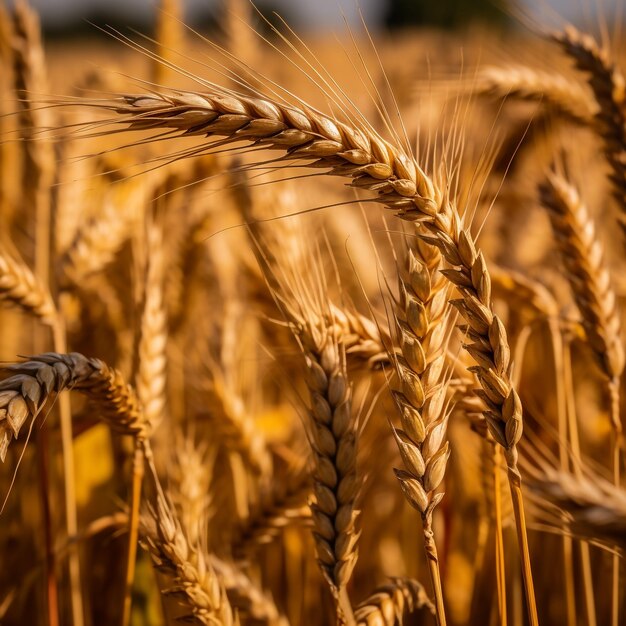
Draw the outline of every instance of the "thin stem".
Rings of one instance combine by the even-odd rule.
[[[559,457],[560,469],[565,472],[569,471],[567,421],[567,401],[564,377],[563,350],[563,341],[558,320],[551,317],[548,322],[551,338],[555,379],[559,441]],[[572,549],[573,543],[572,539],[565,531],[562,538],[563,548],[563,569],[565,589],[567,620],[568,626],[577,626],[576,611],[574,570]]]
[[[504,452],[507,464],[509,484],[515,516],[516,528],[520,553],[529,620],[531,626],[539,626],[531,567],[524,508],[521,486],[521,477],[517,465],[517,448],[514,446]]]
[[[423,518],[424,545],[428,562],[430,575],[435,598],[436,616],[438,626],[446,626],[446,620],[442,589],[438,555],[432,527],[432,513],[428,512]]]
[[[356,626],[356,622],[350,600],[347,592],[347,588],[345,586],[340,588],[338,592],[337,603],[339,618],[339,622],[348,626]]]
[[[613,451],[613,473],[614,483],[616,487],[620,487],[620,465],[622,442],[622,430],[620,416],[619,388],[620,382],[618,378],[615,378],[609,382],[609,390],[611,405],[611,421],[613,432],[612,453]],[[620,559],[619,554],[615,552],[612,558],[612,601],[611,606],[612,626],[619,626],[619,606],[620,596],[619,573]]]
[[[499,444],[492,445],[493,451],[494,488],[495,520],[495,552],[498,605],[501,626],[507,626],[506,572],[505,568],[503,535],[502,516],[500,464],[501,452]]]
[[[581,456],[574,393],[573,378],[571,366],[570,344],[566,341],[562,344],[563,354],[563,369],[567,406],[568,429],[573,463],[573,472],[577,477],[581,477]],[[586,623],[590,626],[597,626],[595,599],[592,573],[591,568],[590,548],[588,542],[580,542],[580,553],[586,612]]]
[[[142,485],[144,473],[144,458],[145,454],[144,447],[141,442],[136,441],[133,462],[133,472],[130,513],[129,520],[129,534],[126,566],[125,587],[122,621],[122,626],[128,626],[130,621],[132,598],[132,588],[134,579],[139,527],[139,513],[141,498]]]
[[[60,421],[64,479],[64,498],[66,518],[66,525],[68,537],[77,536],[78,530],[75,485],[76,485],[74,459],[71,407],[69,394],[60,394],[58,401]],[[68,545],[68,558],[71,596],[72,622],[75,626],[82,626],[84,622],[83,618],[84,614],[82,596],[80,566],[79,547],[77,543]],[[61,315],[57,314],[53,328],[53,336],[54,350],[59,353],[67,353],[67,346],[65,329]]]
[[[47,424],[44,423],[37,431],[37,439],[36,444],[39,473],[39,479],[40,499],[42,508],[43,528],[45,548],[45,589],[47,609],[48,626],[59,626],[58,592],[56,574],[56,561],[53,542],[52,523],[50,509],[49,472],[48,441]]]

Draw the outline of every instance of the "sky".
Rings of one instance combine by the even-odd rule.
[[[368,25],[374,25],[380,21],[385,10],[386,0],[271,0],[272,5],[287,12],[294,27],[300,30],[339,27],[343,24],[342,10],[350,24],[355,25],[359,23],[358,7],[359,5]],[[89,17],[97,10],[109,12],[114,9],[121,17],[135,20],[146,19],[154,13],[154,7],[158,4],[158,0],[30,0],[32,5],[37,8],[45,22],[52,27],[60,26],[65,22]],[[519,0],[521,4],[535,7],[548,6],[566,19],[575,20],[584,15],[586,6],[602,6],[608,8],[624,0]],[[183,0],[190,20],[196,11],[204,12],[207,8],[216,7],[224,0]],[[416,0],[414,2],[430,2],[434,0]],[[446,0],[435,0],[441,2]]]

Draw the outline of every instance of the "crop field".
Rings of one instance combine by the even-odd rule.
[[[509,10],[507,22],[471,22],[456,30],[414,26],[389,31],[353,23],[337,32],[300,33],[286,21],[243,0],[224,0],[215,24],[205,31],[185,24],[183,0],[156,1],[150,31],[90,23],[91,37],[47,37],[27,0],[0,4],[0,626],[165,626],[178,623],[252,626],[623,626],[626,622],[625,364],[626,226],[626,63],[619,23],[597,2],[577,27],[553,10]]]

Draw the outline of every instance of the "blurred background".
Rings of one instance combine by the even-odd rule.
[[[443,0],[436,2],[428,0],[307,0],[260,0],[254,4],[267,16],[275,10],[300,32],[342,27],[344,18],[351,26],[360,23],[359,11],[370,28],[434,25],[446,28],[462,27],[477,20],[505,23],[513,23],[512,14],[519,10],[537,15],[544,13],[555,13],[575,23],[588,21],[589,5],[601,4],[606,14],[614,13],[620,0],[604,0],[590,3],[583,0],[521,0]],[[33,0],[32,4],[41,14],[44,28],[49,36],[64,36],[94,31],[87,22],[132,25],[142,28],[149,27],[155,15],[156,0]],[[185,19],[188,23],[210,27],[216,24],[223,3],[219,0],[185,0]]]

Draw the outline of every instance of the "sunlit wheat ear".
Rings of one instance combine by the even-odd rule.
[[[623,230],[626,229],[626,171],[626,78],[607,49],[601,48],[592,35],[582,33],[572,26],[568,26],[564,31],[553,34],[553,38],[576,63],[576,67],[588,75],[588,81],[593,91],[598,106],[598,110],[595,117],[599,134],[602,138],[607,159],[612,169],[611,177],[616,197],[619,203],[621,214],[619,219]]]
[[[167,332],[167,318],[164,301],[163,290],[165,255],[161,226],[152,223],[148,228],[148,256],[144,292],[144,301],[139,330],[140,334],[138,345],[138,364],[135,384],[138,396],[142,404],[145,418],[155,429],[162,420],[166,406]]]
[[[418,582],[409,578],[394,578],[391,582],[376,589],[374,593],[356,607],[355,612],[355,618],[358,626],[388,626],[403,625],[405,617],[418,610],[425,609],[433,615],[435,614],[435,607],[428,597],[422,585]]]
[[[38,416],[48,401],[64,390],[74,389],[88,396],[98,407],[97,415],[117,431],[142,439],[146,438],[149,428],[134,389],[124,381],[120,373],[98,359],[89,358],[77,353],[64,354],[44,353],[24,362],[3,366],[3,371],[13,374],[0,382],[0,460],[4,461],[12,437],[17,438],[25,422]]]
[[[592,96],[576,82],[558,73],[539,70],[524,66],[509,66],[505,67],[485,67],[480,69],[470,88],[475,95],[485,94],[497,98],[539,101],[545,104],[551,112],[562,118],[584,126],[591,125],[598,112],[598,106]]]
[[[122,96],[120,100],[109,105],[101,104],[95,105],[118,115],[109,120],[113,125],[126,124],[128,130],[164,129],[174,131],[166,136],[192,136],[223,137],[216,145],[243,142],[281,151],[286,165],[298,161],[309,161],[313,167],[325,169],[328,174],[351,178],[355,187],[376,192],[375,201],[397,211],[408,219],[418,219],[420,211],[430,215],[436,212],[435,191],[430,180],[412,159],[369,129],[348,125],[308,108],[301,108],[272,101],[262,97],[252,98],[211,84],[207,93],[177,92],[137,96]],[[113,132],[123,132],[117,128]]]
[[[15,260],[7,254],[0,254],[0,301],[16,307],[40,319],[43,323],[51,324],[55,318],[56,312],[55,307],[48,289],[39,282],[32,272],[23,262]]]
[[[424,239],[440,248],[447,262],[456,269],[445,274],[460,290],[462,298],[456,303],[470,324],[470,338],[474,337],[478,348],[473,351],[475,355],[483,353],[487,358],[479,362],[479,376],[491,403],[492,425],[499,433],[498,440],[510,450],[509,460],[515,475],[515,444],[521,435],[521,407],[517,393],[512,387],[508,376],[509,362],[506,330],[491,309],[489,276],[482,253],[477,249],[454,204],[439,191],[417,164],[398,149],[381,139],[371,130],[355,128],[314,112],[259,99],[252,99],[212,85],[212,92],[205,94],[182,94],[128,97],[125,104],[110,107],[120,114],[118,122],[128,122],[131,128],[173,128],[185,134],[225,135],[223,142],[250,141],[257,145],[286,150],[285,159],[309,160],[312,166],[327,169],[329,174],[351,178],[355,187],[376,191],[376,201],[394,209],[402,218],[423,220],[433,236]],[[498,362],[493,369],[485,365],[493,360],[489,355],[497,355]]]
[[[424,536],[424,545],[429,563],[432,583],[435,593],[439,624],[446,624],[439,568],[439,561],[432,526],[433,510],[444,495],[436,492],[443,479],[450,452],[446,434],[449,414],[449,407],[446,399],[448,375],[444,367],[448,342],[453,324],[450,315],[453,310],[448,304],[448,283],[442,273],[442,257],[438,250],[419,240],[406,253],[405,267],[400,270],[400,298],[395,315],[395,330],[402,354],[391,358],[395,363],[399,388],[393,393],[400,415],[402,428],[393,430],[405,470],[394,470],[406,499],[421,514]]]
[[[227,597],[224,587],[204,553],[196,547],[190,546],[178,522],[164,496],[159,495],[155,507],[142,517],[141,524],[142,542],[151,555],[155,567],[172,578],[173,586],[169,585],[162,590],[163,594],[176,596],[188,612],[183,618],[187,621],[195,622],[209,626],[221,625],[228,626],[239,623],[237,615],[232,609]]]

